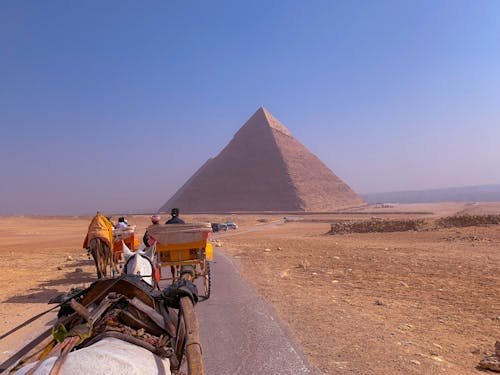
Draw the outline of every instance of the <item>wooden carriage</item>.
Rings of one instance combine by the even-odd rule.
[[[117,228],[113,229],[113,257],[115,264],[122,261],[123,243],[131,250],[134,251],[138,249],[139,245],[139,240],[135,232],[136,226],[131,226],[123,228]]]
[[[199,278],[203,278],[204,298],[209,298],[211,290],[211,278],[210,261],[213,256],[213,250],[212,246],[208,241],[208,237],[212,230],[210,223],[194,223],[190,224],[151,225],[147,229],[148,235],[156,241],[157,260],[160,268],[160,275],[162,267],[172,267],[176,272],[172,277],[160,276],[160,280],[170,280],[174,281],[185,273],[190,271],[192,280]]]

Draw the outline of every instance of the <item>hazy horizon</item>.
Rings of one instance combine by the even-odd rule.
[[[0,81],[0,122],[2,133],[0,140],[0,214],[74,214],[104,212],[150,211],[158,209],[208,158],[215,157],[259,106],[263,105],[290,130],[293,135],[359,194],[500,184],[500,72],[497,67],[500,56],[500,24],[496,21],[500,3],[488,1],[399,2],[319,1],[313,3],[272,1],[199,3],[67,2],[8,1],[0,3]]]

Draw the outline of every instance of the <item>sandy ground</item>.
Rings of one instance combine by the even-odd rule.
[[[483,355],[492,351],[494,342],[500,338],[500,226],[443,229],[426,232],[407,232],[375,234],[326,235],[330,221],[352,215],[339,215],[293,215],[292,219],[303,220],[252,232],[244,231],[284,215],[186,216],[187,221],[209,220],[216,221],[234,220],[242,228],[221,239],[223,247],[217,249],[232,255],[239,261],[243,273],[274,308],[289,327],[313,365],[322,372],[341,374],[429,374],[440,373],[459,374],[480,373],[474,368]],[[87,217],[52,218],[48,217],[0,217],[0,319],[4,332],[47,308],[47,299],[61,292],[93,282],[95,276],[94,269],[81,245],[89,221]],[[442,204],[438,205],[394,205],[390,207],[371,207],[355,214],[356,218],[383,217],[432,217],[459,212],[481,213],[500,212],[500,204]],[[0,342],[0,359],[4,359],[36,330],[55,316],[51,313],[39,322]],[[129,222],[136,225],[141,235],[148,223],[148,216],[128,216]]]

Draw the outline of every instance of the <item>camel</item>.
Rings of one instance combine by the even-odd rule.
[[[113,228],[111,222],[98,211],[95,217],[94,217],[89,225],[87,234],[84,241],[83,245],[93,257],[96,267],[97,277],[100,278],[108,276],[108,266],[110,270],[109,275],[111,275],[118,272],[113,260]]]
[[[108,276],[108,267],[110,270],[109,274],[112,275],[113,271],[117,272],[116,270],[113,258],[113,253],[109,245],[102,239],[97,237],[90,240],[90,241],[88,250],[94,260],[96,266],[96,270],[98,279]]]

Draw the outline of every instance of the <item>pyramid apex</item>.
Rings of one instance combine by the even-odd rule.
[[[262,113],[266,115],[270,115],[272,116],[270,112],[266,107],[262,106],[261,106],[257,109],[256,113]]]
[[[288,136],[292,136],[289,130],[267,110],[264,106],[260,106],[256,111],[249,119],[244,125],[250,126],[254,126],[258,124],[261,126],[266,126],[271,128],[279,132]],[[242,129],[246,127],[244,126]]]
[[[262,114],[260,115],[264,114],[264,115],[269,111],[263,106],[259,106],[252,116],[251,117],[251,118],[257,115]]]
[[[293,136],[292,135],[288,129],[265,108],[262,105],[258,110],[258,111],[262,111],[266,119],[268,126],[286,135],[291,136]]]

